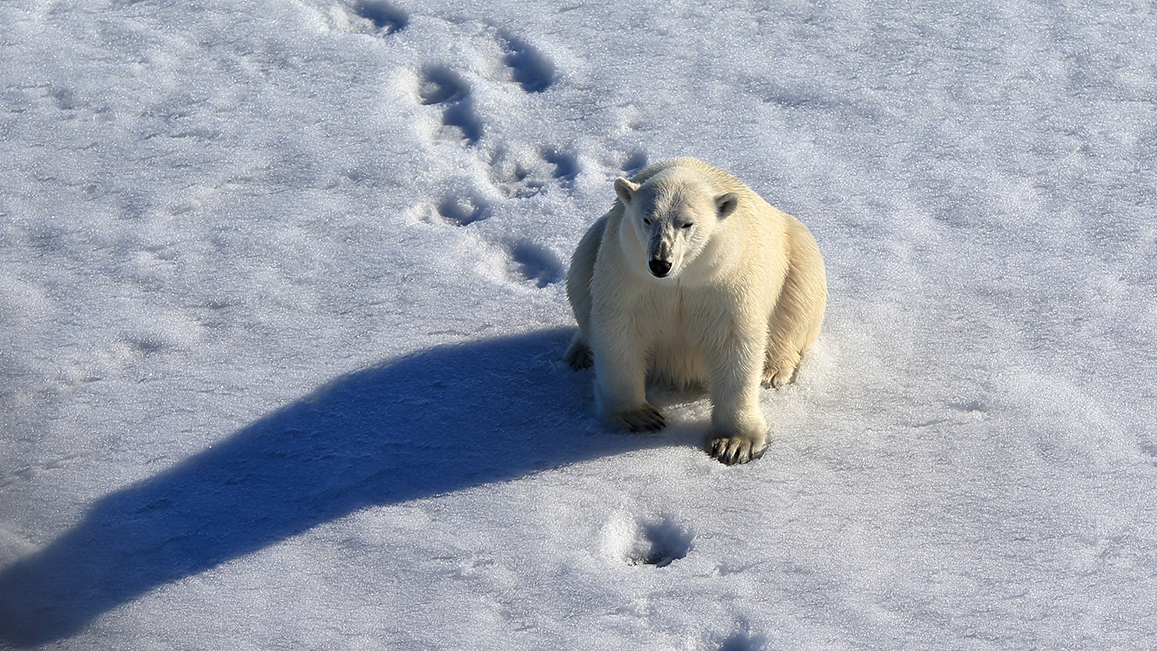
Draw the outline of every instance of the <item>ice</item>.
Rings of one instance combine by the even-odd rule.
[[[454,2],[17,0],[0,5],[0,595],[0,648],[660,649],[1145,648],[1156,646],[1157,490],[1157,216],[1157,14],[1147,3],[695,3]],[[656,392],[670,427],[654,437],[604,433],[594,419],[590,372],[573,372],[558,361],[574,326],[562,281],[578,238],[613,202],[612,180],[673,156],[697,156],[727,169],[812,229],[825,256],[831,293],[823,332],[791,387],[763,393],[772,444],[759,462],[726,468],[703,453],[710,406],[702,395]]]

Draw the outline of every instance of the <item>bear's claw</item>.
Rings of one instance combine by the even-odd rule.
[[[633,433],[658,432],[666,426],[665,418],[659,410],[647,402],[635,408],[618,414],[614,418],[622,423],[628,431]]]
[[[761,384],[765,388],[771,388],[778,389],[787,385],[795,382],[798,371],[798,366],[777,366],[767,365],[763,372]]]
[[[727,465],[741,464],[758,459],[762,457],[767,444],[756,448],[752,440],[745,437],[718,437],[711,440],[709,452],[710,456]]]

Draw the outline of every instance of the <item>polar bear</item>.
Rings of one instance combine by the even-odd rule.
[[[760,457],[766,445],[767,426],[759,405],[760,384],[777,388],[794,380],[802,352],[818,338],[827,296],[824,262],[812,234],[799,220],[771,206],[734,176],[696,159],[684,158],[653,164],[629,179],[619,178],[613,183],[618,198],[611,210],[592,225],[575,250],[565,285],[579,328],[563,359],[576,369],[594,365],[598,416],[607,426],[636,432],[657,431],[665,426],[664,416],[646,400],[645,387],[648,381],[681,388],[706,387],[713,401],[709,454],[725,464],[743,463]]]

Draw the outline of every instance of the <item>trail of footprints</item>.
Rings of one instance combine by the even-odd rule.
[[[487,182],[503,196],[514,200],[533,197],[552,185],[568,190],[573,188],[581,168],[577,155],[573,151],[555,146],[544,146],[533,152],[511,152],[502,142],[481,147],[486,130],[468,79],[461,73],[448,65],[431,65],[419,70],[415,96],[417,103],[436,116],[435,127],[428,137],[437,146],[461,148],[472,152],[486,163],[490,170]],[[556,72],[553,63],[529,43],[503,29],[492,27],[486,30],[500,55],[492,82],[513,84],[523,93],[536,94],[548,91],[555,82]],[[514,281],[542,288],[561,281],[565,275],[565,265],[555,252],[526,238],[490,243],[506,257]],[[335,22],[348,31],[390,38],[409,27],[411,16],[382,0],[363,0],[332,9],[340,16]],[[427,222],[454,227],[466,227],[489,218],[492,212],[487,193],[459,183],[434,202]],[[628,155],[619,165],[626,174],[646,166],[646,156],[640,152]]]
[[[438,113],[440,125],[432,135],[434,143],[475,149],[484,135],[484,127],[468,84],[460,74],[447,66],[432,66],[421,71],[417,88],[417,100]],[[500,193],[509,198],[532,197],[554,181],[564,188],[571,187],[579,171],[579,163],[575,154],[552,147],[542,147],[535,160],[517,159],[500,146],[487,162],[491,169],[489,181]],[[553,84],[554,66],[525,42],[497,31],[494,36],[503,54],[502,62],[509,72],[510,80],[526,93],[542,93]],[[529,282],[540,288],[559,282],[565,275],[564,264],[554,252],[530,240],[519,240],[500,245],[518,282]],[[469,191],[454,190],[444,195],[434,206],[441,223],[462,227],[487,219],[491,214],[487,198]],[[544,176],[544,169],[553,170]]]
[[[501,152],[488,161],[491,169],[489,183],[507,198],[524,199],[534,196],[552,184],[565,189],[572,189],[580,169],[578,158],[573,152],[552,147],[542,147],[529,163],[525,156],[518,160]],[[565,264],[555,252],[533,241],[522,239],[501,246],[519,282],[532,283],[540,289],[564,280]],[[448,191],[434,206],[435,218],[430,222],[457,227],[465,227],[491,217],[491,199],[475,189],[458,187]],[[639,152],[627,156],[619,165],[623,174],[630,175],[646,165],[646,157]]]
[[[490,166],[489,183],[507,198],[522,199],[534,196],[552,184],[565,189],[573,188],[580,169],[578,157],[573,151],[553,146],[542,146],[531,156],[518,156],[499,145],[486,162]],[[482,121],[477,115],[469,87],[460,75],[448,68],[440,66],[423,69],[418,83],[417,96],[419,103],[440,112],[440,126],[431,138],[437,144],[454,145],[476,150],[483,133]],[[532,241],[520,240],[502,247],[512,270],[520,282],[529,282],[540,288],[559,282],[565,277],[565,265],[554,252]],[[550,86],[553,69],[546,61],[520,42],[501,37],[505,46],[505,62],[512,70],[512,77],[526,93],[543,92]],[[439,223],[462,227],[487,219],[490,215],[489,200],[479,192],[453,188],[434,205]],[[620,166],[626,174],[646,166],[646,155],[637,152],[628,155]],[[478,156],[488,155],[478,149]]]
[[[580,170],[578,158],[573,152],[545,146],[538,151],[531,162],[500,153],[488,161],[491,169],[489,183],[507,198],[524,199],[534,196],[552,184],[565,189],[572,189]],[[563,280],[565,276],[565,264],[553,251],[535,242],[523,239],[501,246],[519,282],[533,283],[537,288],[543,288]],[[445,194],[434,206],[435,218],[431,222],[457,227],[465,227],[491,217],[491,199],[472,188],[455,188]],[[628,154],[618,166],[624,174],[629,176],[646,165],[646,156],[640,153]]]

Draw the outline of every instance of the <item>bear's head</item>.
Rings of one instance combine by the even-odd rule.
[[[638,251],[642,260],[631,260],[632,266],[643,267],[651,277],[659,279],[676,279],[695,262],[708,246],[717,227],[735,211],[739,203],[739,196],[732,192],[721,192],[710,179],[693,170],[672,168],[663,171],[637,184],[625,178],[617,178],[614,185],[616,193],[624,207],[624,222],[629,223],[625,230],[637,236],[639,247],[628,247]],[[623,237],[630,236],[621,230]]]

